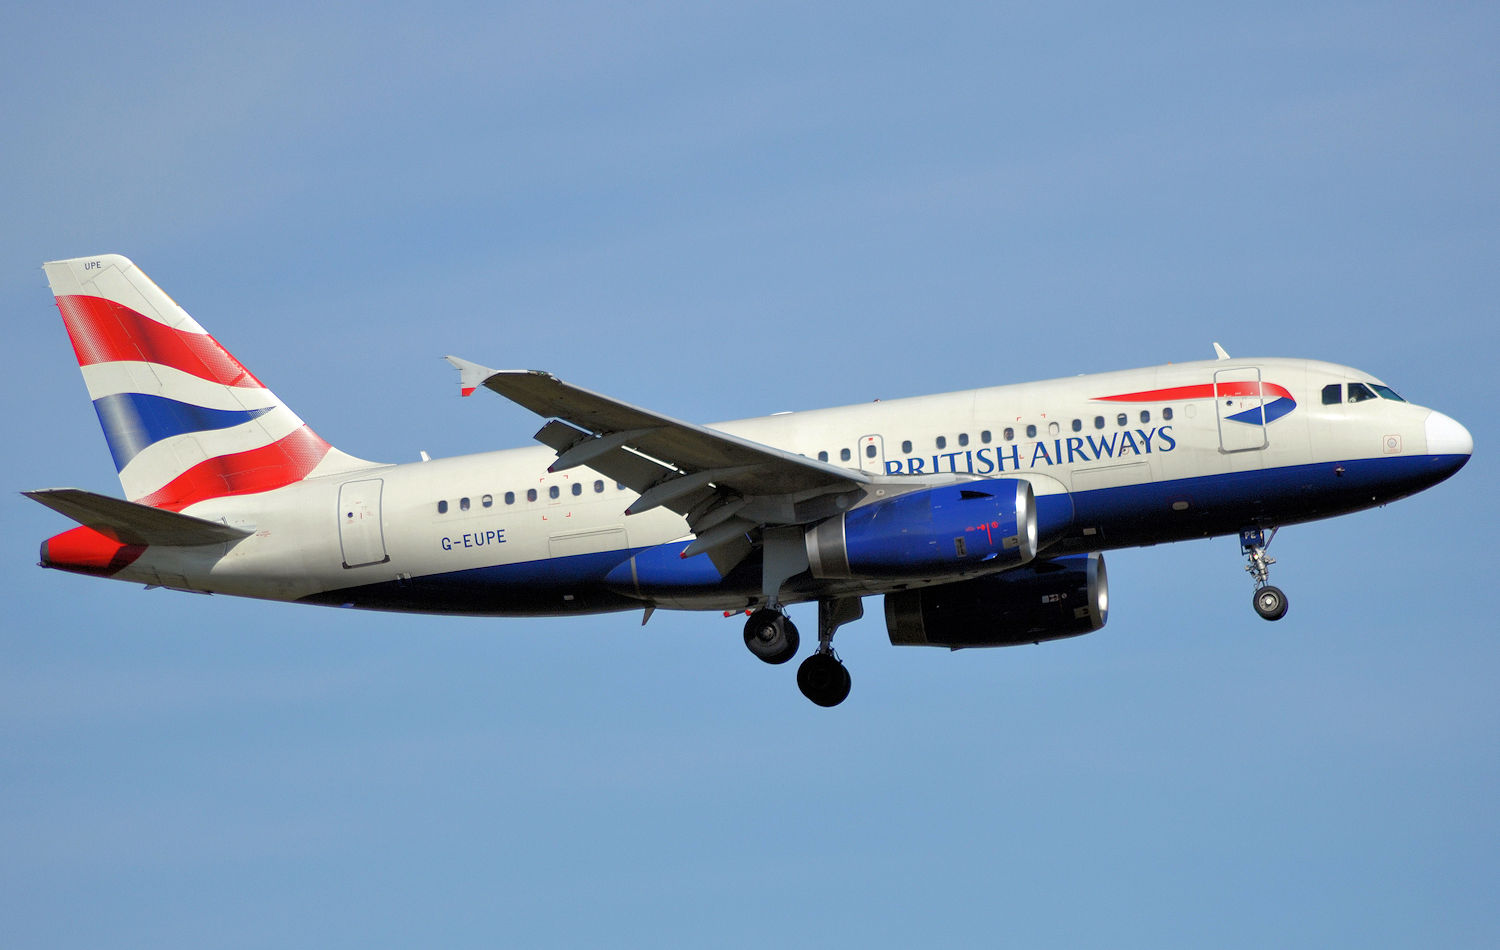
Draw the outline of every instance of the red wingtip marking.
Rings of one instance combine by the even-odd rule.
[[[461,387],[461,397],[467,397],[471,395],[476,391],[476,387]]]

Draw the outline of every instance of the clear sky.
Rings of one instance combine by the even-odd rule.
[[[1495,617],[1496,308],[1500,297],[1500,7],[1482,3],[1065,4],[751,4],[242,4],[220,12],[88,3],[15,5],[0,17],[0,303],[5,317],[0,672],[0,942],[8,947],[541,946],[1493,947],[1500,944],[1500,645]],[[1470,427],[1478,454],[1452,481],[1392,507],[1283,531],[1271,550],[1292,610],[1278,625],[1257,619],[1234,538],[1110,554],[1111,620],[1097,635],[1035,647],[952,653],[889,646],[878,600],[837,641],[855,684],[844,706],[821,711],[742,648],[738,620],[680,613],[531,621],[404,617],[191,596],[37,570],[36,544],[70,523],[15,493],[59,484],[120,491],[39,263],[103,251],[128,254],[329,440],[358,456],[396,461],[527,444],[538,420],[486,392],[461,402],[445,352],[495,366],[530,366],[698,422],[1212,356],[1215,339],[1236,355],[1306,356],[1355,365]]]

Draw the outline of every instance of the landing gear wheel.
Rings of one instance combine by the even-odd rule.
[[[1288,609],[1288,601],[1284,593],[1278,587],[1267,585],[1256,590],[1253,599],[1254,608],[1261,617],[1269,621],[1275,621],[1284,617]]]
[[[830,653],[815,653],[803,661],[798,670],[797,679],[799,688],[810,701],[822,707],[833,707],[846,700],[851,688],[851,678],[843,664]]]
[[[769,664],[775,665],[785,663],[795,656],[800,645],[800,637],[797,629],[788,617],[778,611],[764,608],[755,611],[747,620],[744,630],[744,641],[747,647],[756,657]]]

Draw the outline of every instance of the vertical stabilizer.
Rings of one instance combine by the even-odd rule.
[[[315,475],[360,469],[371,465],[339,451],[323,440],[137,267],[122,255],[106,255],[46,263],[45,269],[128,500],[175,511],[208,499],[270,491]]]

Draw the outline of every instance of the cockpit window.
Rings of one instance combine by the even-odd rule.
[[[1400,402],[1406,401],[1394,391],[1390,387],[1378,384],[1371,384],[1378,395],[1382,398]]]
[[[1342,384],[1338,383],[1334,383],[1322,387],[1322,403],[1325,405],[1339,405],[1342,401]]]
[[[1365,384],[1356,382],[1348,384],[1348,402],[1355,403],[1366,400],[1376,398],[1375,393]]]

